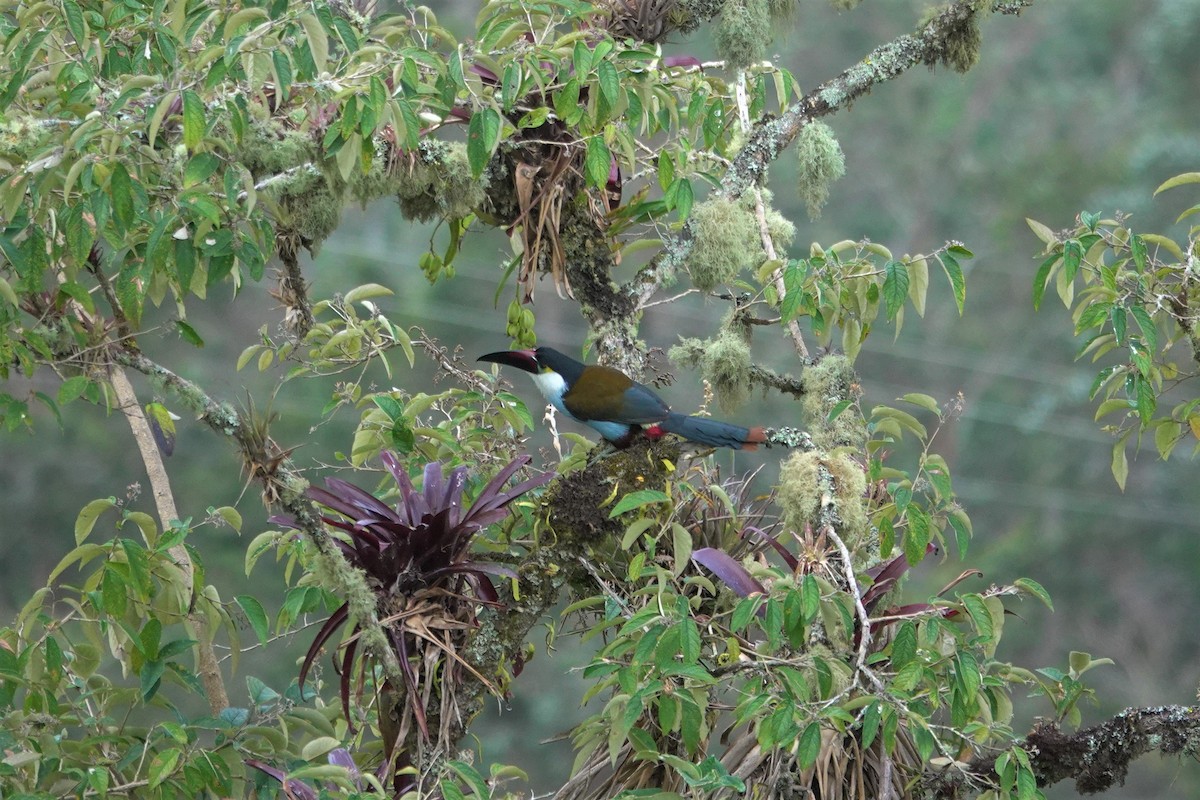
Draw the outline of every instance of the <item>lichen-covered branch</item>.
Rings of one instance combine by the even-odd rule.
[[[1096,726],[1072,734],[1064,733],[1055,723],[1045,723],[1035,728],[1020,745],[1028,752],[1039,786],[1048,786],[1072,778],[1078,792],[1085,794],[1101,792],[1123,784],[1131,762],[1156,750],[1164,755],[1195,758],[1200,749],[1200,708],[1189,706],[1161,706],[1150,708],[1131,708]],[[980,757],[971,761],[965,771],[956,767],[926,772],[924,783],[928,797],[946,800],[976,793],[968,787],[978,779],[993,780],[995,757]]]
[[[978,18],[983,13],[1018,14],[1033,1],[995,2],[991,0],[957,0],[936,13],[916,31],[876,48],[849,69],[814,88],[777,118],[765,120],[758,124],[722,179],[717,196],[729,198],[740,197],[747,189],[763,180],[768,168],[811,122],[844,109],[879,85],[898,77],[914,67],[945,65],[962,72],[973,65],[978,56],[979,41]],[[639,273],[625,290],[646,299],[686,261],[691,251],[693,230],[690,223],[676,239],[668,241],[661,255]]]
[[[374,596],[361,573],[349,566],[304,495],[307,483],[284,454],[273,461],[273,470],[257,475],[264,486],[264,495],[275,498],[313,545],[326,567],[322,572],[340,585],[328,587],[349,599],[363,633],[363,643],[380,661],[397,686],[403,684],[403,675],[372,602],[363,600]],[[113,349],[114,362],[144,374],[158,390],[175,396],[213,430],[234,440],[247,461],[254,461],[256,442],[261,444],[261,434],[229,404],[216,401],[201,388],[136,351],[129,349]]]

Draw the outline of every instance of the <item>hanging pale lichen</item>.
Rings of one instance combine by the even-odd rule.
[[[800,197],[804,200],[810,218],[817,219],[827,199],[831,185],[845,173],[844,155],[830,127],[820,121],[813,121],[804,126],[797,137],[796,146],[799,167],[798,176]]]
[[[757,267],[762,258],[761,237],[755,215],[738,202],[716,197],[694,207],[691,216],[693,240],[688,266],[695,286],[705,292],[710,292],[722,283],[730,281],[743,270]]]
[[[716,27],[715,40],[718,52],[731,69],[743,69],[764,59],[767,45],[771,42],[771,15],[768,0],[726,0]]]

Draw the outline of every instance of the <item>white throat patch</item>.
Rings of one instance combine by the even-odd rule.
[[[545,371],[537,373],[528,373],[534,382],[545,400],[555,407],[560,412],[570,416],[562,402],[562,398],[567,389],[566,383],[561,375],[553,371]]]

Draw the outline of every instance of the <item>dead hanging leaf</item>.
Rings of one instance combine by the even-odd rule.
[[[562,182],[569,174],[569,160],[561,150],[558,156],[547,166],[536,167],[526,162],[518,162],[514,175],[515,189],[520,212],[512,227],[520,226],[523,246],[522,264],[518,279],[524,303],[532,302],[539,264],[545,261],[559,296],[575,299],[566,275],[565,252],[559,234],[562,206],[566,193]]]

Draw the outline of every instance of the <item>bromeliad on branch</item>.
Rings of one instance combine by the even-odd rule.
[[[306,496],[323,507],[322,521],[346,535],[336,541],[347,561],[367,574],[376,606],[404,676],[403,707],[396,710],[394,729],[383,720],[393,709],[380,709],[381,729],[389,732],[385,746],[389,751],[407,736],[414,722],[424,738],[430,738],[424,697],[450,692],[458,666],[475,672],[457,653],[461,632],[475,625],[475,609],[479,604],[499,605],[499,595],[490,577],[517,578],[515,571],[500,564],[476,560],[470,551],[477,533],[509,515],[508,504],[554,477],[552,473],[540,473],[505,490],[504,484],[531,459],[524,455],[509,463],[483,488],[470,506],[464,508],[462,495],[467,481],[467,467],[455,467],[446,478],[440,462],[425,465],[422,489],[416,490],[404,467],[392,452],[383,452],[381,459],[399,487],[400,499],[393,508],[361,488],[337,478],[325,479],[326,488],[310,487]],[[351,617],[351,601],[340,606],[318,632],[307,652],[300,673],[301,687],[323,647]],[[346,641],[339,666],[341,697],[347,719],[360,628],[356,623],[355,634]],[[370,671],[362,659],[358,660],[360,686]],[[274,516],[270,521],[297,528],[291,517]],[[401,687],[383,688],[387,694],[401,694]],[[488,679],[476,675],[487,686]],[[457,665],[441,664],[448,659]]]

